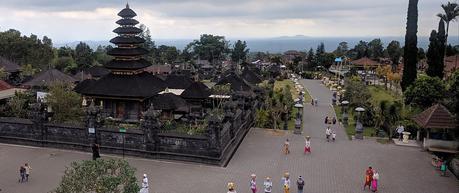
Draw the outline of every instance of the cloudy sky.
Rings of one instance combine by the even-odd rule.
[[[379,36],[404,36],[408,0],[129,0],[130,7],[139,14],[136,19],[150,28],[153,38],[163,38],[181,39],[198,38],[200,34],[207,33],[223,35],[229,38],[247,38],[288,36],[301,35],[319,37]],[[15,28],[28,35],[32,33],[40,36],[47,35],[57,42],[65,42],[79,40],[107,40],[115,35],[111,32],[116,26],[115,21],[120,18],[115,15],[126,5],[126,0],[1,0],[0,15],[0,31]],[[419,0],[419,36],[427,36],[438,24],[438,19],[435,15],[442,11],[440,5],[448,0]],[[449,34],[458,35],[458,23],[454,23]]]

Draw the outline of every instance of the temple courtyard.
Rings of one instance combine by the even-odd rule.
[[[249,191],[250,174],[257,173],[257,182],[260,193],[262,182],[267,175],[273,178],[274,192],[281,192],[281,177],[284,172],[290,172],[293,182],[301,175],[305,180],[305,192],[318,193],[342,193],[371,192],[362,190],[365,169],[370,165],[380,172],[380,185],[379,192],[396,193],[440,193],[459,192],[459,181],[450,173],[448,177],[441,177],[439,172],[431,164],[431,155],[418,148],[397,146],[393,144],[382,144],[373,139],[349,141],[342,126],[335,125],[333,129],[337,132],[337,142],[326,142],[323,118],[334,113],[330,105],[331,97],[331,92],[317,80],[302,80],[301,82],[313,98],[317,98],[320,106],[314,107],[306,103],[303,114],[304,120],[303,136],[295,135],[290,131],[286,132],[255,128],[251,129],[226,167],[220,167],[189,163],[153,160],[129,157],[125,158],[137,169],[137,175],[140,184],[141,177],[145,172],[149,177],[150,192],[159,193],[222,193],[227,191],[226,186],[227,182],[235,182],[237,192],[244,193]],[[91,159],[90,153],[44,148],[0,144],[0,185],[1,193],[38,193],[50,191],[57,186],[66,167],[73,161]],[[18,183],[18,174],[19,166],[27,162],[32,166],[30,181],[26,183]],[[303,156],[304,138],[305,134],[311,136],[312,154]],[[287,137],[291,142],[291,154],[287,155],[282,154],[282,146]],[[102,152],[102,157],[121,157],[106,155]],[[291,192],[296,193],[296,187],[293,187]]]

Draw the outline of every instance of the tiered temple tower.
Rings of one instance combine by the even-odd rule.
[[[122,18],[115,22],[121,26],[112,31],[119,35],[109,41],[117,46],[107,53],[114,58],[104,66],[112,72],[98,80],[90,80],[80,83],[82,88],[77,90],[88,100],[95,100],[97,105],[101,105],[106,116],[109,116],[119,120],[138,121],[141,113],[148,108],[150,99],[166,88],[165,82],[152,74],[143,71],[144,68],[152,65],[142,57],[149,52],[140,45],[146,41],[138,35],[143,31],[136,26],[139,22],[133,18],[138,15],[128,5],[117,14]]]

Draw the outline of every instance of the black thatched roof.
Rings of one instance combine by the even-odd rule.
[[[247,68],[244,68],[244,69],[241,75],[243,79],[250,83],[255,85],[261,83],[262,81],[262,80],[256,73],[251,70]]]
[[[175,89],[185,89],[189,87],[193,82],[192,79],[186,76],[182,75],[170,74],[172,75],[168,75],[165,80],[166,83],[168,88]]]
[[[119,27],[112,31],[115,33],[120,34],[138,34],[142,32],[143,31],[139,28],[133,26],[129,26],[127,27]]]
[[[80,89],[79,92],[84,95],[95,96],[124,97],[127,97],[140,99],[144,99],[149,98],[155,95],[166,88],[166,85],[164,81],[151,74],[146,72],[141,72],[143,73],[132,75],[127,75],[109,74],[105,76],[93,83],[84,88]]]
[[[188,99],[204,99],[208,98],[211,94],[211,92],[209,88],[204,84],[200,82],[193,82],[189,87],[184,90],[180,96],[183,98]]]
[[[85,70],[84,71],[89,74],[93,77],[97,78],[102,77],[110,73],[110,72],[111,71],[106,68],[102,66],[93,66]]]
[[[118,24],[124,26],[133,26],[139,24],[139,22],[137,20],[128,18],[125,18],[121,19],[115,22]]]
[[[110,42],[114,44],[140,44],[145,42],[145,40],[143,38],[135,36],[131,37],[122,36],[118,36],[116,37],[111,39]]]
[[[82,90],[83,89],[90,86],[96,82],[96,80],[94,79],[87,79],[83,80],[74,87],[74,91],[78,93],[80,93]]]
[[[143,55],[148,53],[148,51],[146,49],[138,47],[136,48],[126,48],[116,47],[118,48],[114,48],[108,51],[107,54],[113,56],[138,56]]]
[[[151,63],[146,60],[142,59],[138,59],[140,60],[112,60],[110,61],[104,65],[106,68],[113,69],[139,69],[151,66]]]
[[[20,66],[17,64],[5,58],[1,57],[0,58],[0,68],[2,68],[7,72],[11,73],[12,72],[18,72],[20,70]]]
[[[119,12],[118,15],[119,16],[125,18],[132,18],[138,15],[133,11],[133,10],[129,8],[129,4],[126,4],[126,7]]]
[[[232,92],[233,91],[252,91],[252,88],[249,83],[248,83],[236,74],[234,73],[230,73],[226,75],[223,78],[218,81],[216,85],[221,85],[230,84]]]
[[[160,94],[154,97],[151,101],[155,110],[171,110],[181,112],[188,112],[188,108],[189,106],[187,102],[182,98],[181,97],[171,93],[167,93],[163,94]]]
[[[51,84],[55,82],[59,82],[74,83],[76,80],[72,77],[63,73],[56,69],[49,69],[51,70],[44,71],[36,75],[34,78],[27,82],[22,85],[26,86],[35,87],[51,86]]]

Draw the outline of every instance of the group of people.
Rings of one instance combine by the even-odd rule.
[[[31,169],[32,169],[28,163],[23,164],[25,165],[21,165],[19,171],[20,177],[18,181],[18,182],[22,183],[24,182],[28,182],[29,177],[30,175]]]
[[[290,175],[287,171],[282,178],[281,181],[281,185],[284,193],[290,193],[291,185]],[[266,193],[272,193],[273,191],[273,183],[270,177],[266,177],[263,183],[263,192]],[[252,193],[257,193],[258,188],[257,190],[256,175],[254,174],[253,173],[250,177],[249,187]],[[296,182],[298,193],[303,193],[303,187],[304,189],[305,182],[302,176],[299,176]],[[235,183],[231,182],[227,185],[228,189],[228,193],[237,193]]]
[[[311,99],[311,105],[314,106],[318,106],[318,99],[317,98],[315,99]]]
[[[331,126],[328,126],[325,131],[327,143],[328,142],[330,141],[330,136],[332,140],[334,142],[336,138],[336,134],[335,131],[331,130],[330,127]]]
[[[311,145],[310,136],[305,136],[305,137],[304,154],[311,153]],[[289,139],[286,139],[285,143],[284,141],[283,151],[285,155],[291,154],[290,153],[290,143]]]
[[[367,186],[372,192],[376,192],[378,191],[379,173],[374,169],[371,166],[366,170],[365,175],[365,181],[363,189],[365,190]]]

